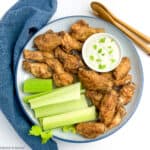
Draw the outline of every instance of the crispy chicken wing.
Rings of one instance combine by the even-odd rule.
[[[117,104],[118,96],[116,91],[115,90],[111,90],[111,91],[105,94],[104,97],[101,102],[100,109],[99,107],[100,112],[99,116],[102,121],[103,121],[106,126],[108,126],[111,122],[114,116]]]
[[[51,59],[45,59],[45,61],[52,70],[54,71],[53,78],[56,85],[56,86],[60,87],[61,86],[65,86],[73,83],[74,79],[72,75],[72,74],[69,73],[64,71],[64,69],[62,65],[57,59],[53,58]]]
[[[24,50],[23,53],[24,58],[28,60],[36,61],[40,62],[44,62],[44,59],[47,58],[53,58],[54,56],[53,52],[52,51],[50,52],[34,51],[28,50]]]
[[[84,67],[84,65],[81,59],[77,55],[73,55],[66,53],[60,48],[58,47],[55,51],[55,56],[63,63],[64,67],[65,70],[72,73],[77,73],[79,68]]]
[[[80,123],[76,125],[76,132],[81,135],[87,138],[95,138],[101,134],[103,134],[105,131],[105,125],[103,123],[93,122],[86,122],[84,123]]]
[[[96,107],[97,108],[99,109],[99,106],[101,102],[103,95],[102,93],[98,91],[86,90],[86,95],[92,102]]]
[[[108,72],[104,73],[101,73],[102,76],[107,78],[109,80],[113,81],[114,79],[112,72]]]
[[[52,74],[49,69],[48,65],[43,63],[38,63],[26,61],[23,61],[23,65],[24,71],[25,69],[28,73],[29,72],[34,76],[40,78],[51,78]]]
[[[95,72],[90,70],[80,69],[78,73],[78,76],[80,80],[83,84],[86,89],[93,90],[98,90],[107,91],[111,90],[113,85],[112,81],[107,78],[106,77]]]
[[[76,39],[83,42],[90,36],[95,33],[105,32],[104,31],[104,29],[100,28],[95,28],[89,27],[89,26],[84,20],[80,20],[78,21],[74,24],[71,26],[71,35]]]
[[[129,103],[130,102],[135,90],[135,84],[133,83],[129,83],[125,85],[121,88],[120,92],[119,101],[120,102],[125,105]]]
[[[113,128],[114,127],[115,127],[120,124],[123,118],[126,114],[126,110],[124,106],[119,104],[118,105],[116,109],[116,113],[113,119],[112,120],[112,121],[109,126],[109,129]]]
[[[34,44],[37,49],[42,51],[46,51],[50,52],[51,51],[60,45],[61,45],[61,38],[57,35],[59,34],[55,33],[51,30],[49,30],[49,31],[36,37],[34,40]]]
[[[114,81],[114,85],[117,86],[122,86],[131,82],[132,81],[132,77],[129,73],[128,75],[126,75],[123,79],[117,80]]]
[[[120,64],[119,65],[114,71],[113,73],[116,79],[118,80],[122,79],[127,75],[131,68],[131,66],[130,59],[127,57],[123,57]]]
[[[62,48],[64,48],[64,52],[65,50],[68,54],[71,50],[76,50],[81,51],[82,47],[82,43],[73,38],[70,34],[69,36],[69,33],[63,31],[59,33],[59,35],[61,38],[62,45],[61,43]]]

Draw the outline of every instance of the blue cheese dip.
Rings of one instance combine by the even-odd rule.
[[[118,40],[113,36],[111,34],[105,33],[96,33],[88,38],[85,42],[82,49],[82,56],[84,60],[88,67],[98,72],[108,72],[114,69],[119,65],[121,58],[121,47]]]

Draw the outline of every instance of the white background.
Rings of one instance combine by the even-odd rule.
[[[137,49],[141,59],[144,71],[144,78],[145,80],[143,93],[140,104],[137,110],[133,116],[127,124],[116,133],[100,141],[95,142],[86,144],[76,144],[66,143],[61,141],[55,140],[58,144],[59,150],[116,150],[120,150],[134,149],[138,150],[145,149],[150,149],[150,142],[149,138],[150,130],[150,103],[149,94],[150,88],[149,84],[150,80],[150,56],[148,56],[144,53],[138,48]],[[117,15],[119,18],[148,35],[150,35],[150,5],[148,0],[99,0],[102,2],[109,8],[111,9],[113,13]],[[57,11],[51,20],[65,16],[74,15],[92,15],[90,11],[89,6],[91,0],[58,0],[58,6]],[[9,123],[7,121],[0,111],[0,147],[5,146],[23,146],[25,150],[29,150],[30,149],[22,140],[16,133]],[[5,12],[17,1],[15,0],[0,0],[0,17],[2,17]]]

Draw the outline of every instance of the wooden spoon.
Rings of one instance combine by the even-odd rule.
[[[119,23],[121,24],[129,30],[134,33],[141,38],[147,42],[150,42],[150,37],[144,34],[132,27],[127,24],[119,19],[106,8],[103,4],[96,2],[92,2],[91,5],[91,7],[95,7],[93,6],[97,5],[102,8],[115,20]]]
[[[147,36],[146,36],[142,33],[133,28],[126,24],[125,24],[120,20],[115,18],[114,20],[114,14],[113,16],[107,8],[103,5],[97,2],[92,2],[91,5],[92,10],[93,8],[94,13],[103,19],[111,23],[117,27],[122,31],[130,38],[139,46],[148,54],[150,54],[150,47],[142,40],[149,41],[150,38]],[[134,34],[132,33],[136,33],[136,35]],[[139,37],[136,36],[138,35]]]

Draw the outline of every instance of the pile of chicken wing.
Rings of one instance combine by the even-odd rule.
[[[100,28],[93,28],[88,25],[84,20],[79,20],[72,25],[69,32],[62,31],[57,33],[50,30],[43,34],[37,36],[34,40],[34,47],[37,49],[34,51],[24,49],[23,53],[24,57],[23,66],[24,70],[30,73],[34,76],[40,78],[53,78],[54,83],[57,87],[66,86],[71,84],[80,80],[86,90],[85,94],[92,103],[96,107],[98,114],[98,120],[94,122],[90,122],[80,123],[76,125],[76,131],[81,135],[87,138],[94,138],[119,125],[126,113],[125,105],[127,105],[131,100],[135,90],[135,85],[132,81],[132,77],[129,73],[131,66],[130,59],[127,57],[123,57],[119,65],[116,69],[111,72],[105,73],[98,73],[88,68],[84,63],[81,54],[82,46],[85,40],[90,36],[95,33],[104,32],[104,29]]]

